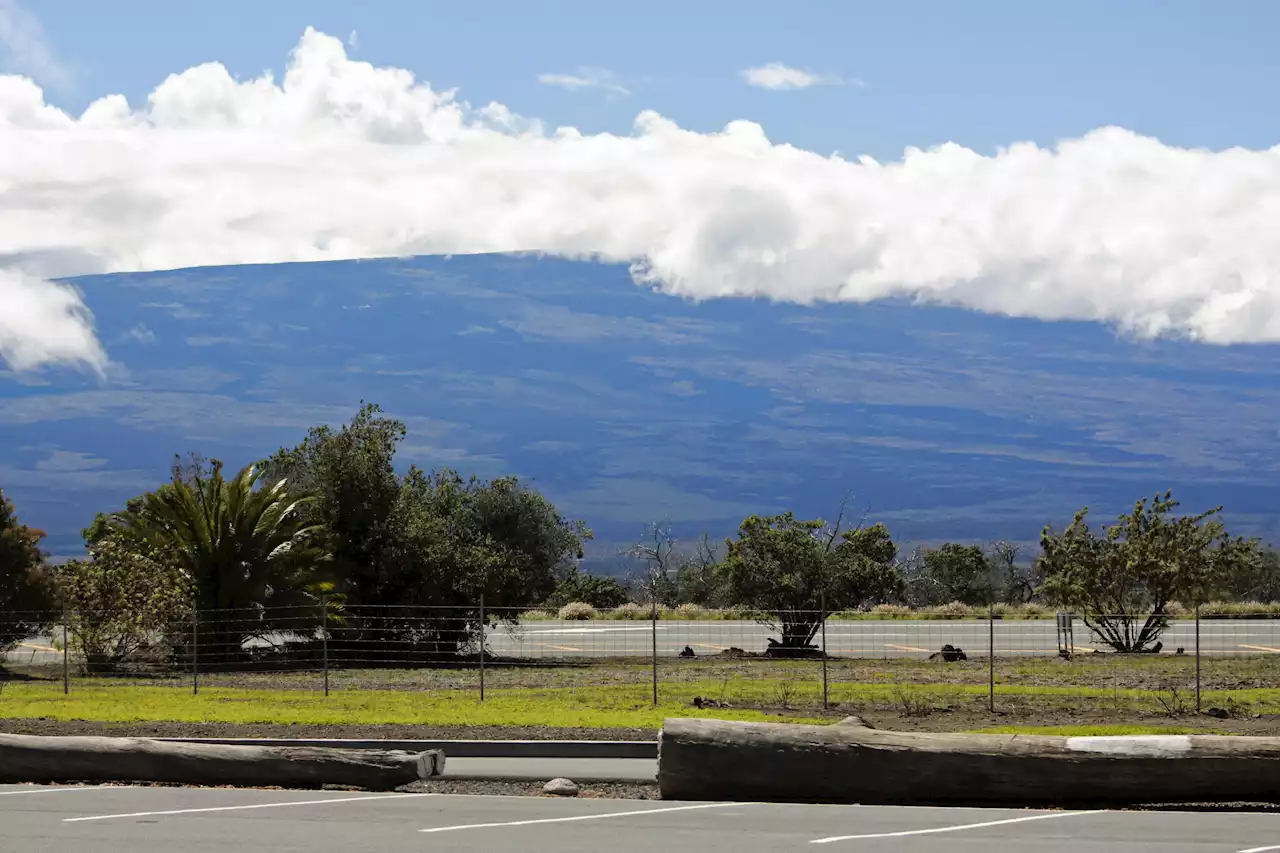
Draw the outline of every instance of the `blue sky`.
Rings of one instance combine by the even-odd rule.
[[[168,75],[202,61],[219,60],[244,78],[281,66],[306,25],[343,38],[356,31],[354,56],[409,69],[438,87],[456,87],[473,104],[498,100],[520,112],[591,131],[627,131],[639,109],[653,108],[691,129],[714,130],[739,117],[761,122],[772,138],[814,150],[895,158],[907,147],[954,141],[984,151],[1022,139],[1048,143],[1112,123],[1182,146],[1267,147],[1280,140],[1280,113],[1274,109],[1274,86],[1280,67],[1273,36],[1280,28],[1280,6],[1270,2],[1088,1],[1067,3],[983,2],[673,2],[661,0],[636,4],[585,2],[350,2],[346,0],[225,0],[215,3],[72,0],[45,0],[27,5],[41,20],[51,48],[76,73],[70,85],[51,92],[50,100],[74,109],[109,91],[141,98]],[[866,86],[818,86],[802,91],[770,92],[749,88],[737,74],[741,69],[774,61],[866,82]],[[602,91],[566,91],[538,84],[540,73],[572,73],[579,67],[608,68],[631,95],[609,99]]]

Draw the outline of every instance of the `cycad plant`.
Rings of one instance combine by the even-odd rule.
[[[245,639],[271,630],[264,617],[265,608],[303,604],[308,586],[318,583],[317,567],[327,558],[323,526],[307,522],[300,510],[316,498],[308,494],[290,494],[284,480],[259,486],[263,470],[253,463],[244,467],[232,478],[224,478],[222,462],[212,459],[209,472],[201,466],[185,477],[176,469],[172,482],[150,493],[132,507],[112,517],[112,526],[164,553],[189,577],[206,629],[200,632],[214,645],[201,651],[225,659],[238,655]]]

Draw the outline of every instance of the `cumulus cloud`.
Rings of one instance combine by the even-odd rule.
[[[739,120],[712,134],[689,131],[650,111],[641,112],[630,135],[586,134],[572,128],[547,129],[497,103],[475,108],[400,71],[350,60],[341,40],[307,30],[281,79],[234,80],[220,64],[200,65],[169,77],[137,108],[120,96],[104,97],[75,118],[47,104],[37,85],[18,77],[0,77],[0,270],[0,355],[15,368],[74,362],[100,367],[106,359],[78,293],[46,279],[75,273],[153,270],[188,266],[522,250],[631,263],[636,282],[690,298],[759,297],[802,303],[905,298],[1025,317],[1101,321],[1145,335],[1179,335],[1210,342],[1280,341],[1280,243],[1274,236],[1280,205],[1280,150],[1184,150],[1111,126],[1048,148],[1022,142],[987,156],[954,144],[908,151],[893,163],[825,156],[770,141],[759,125]]]
[[[617,82],[615,75],[606,69],[592,68],[579,68],[575,74],[545,73],[538,75],[538,81],[544,85],[567,89],[573,91],[592,89],[600,89],[615,95],[625,96],[630,94],[629,90]]]
[[[789,66],[779,62],[773,62],[764,65],[743,70],[740,74],[748,84],[755,87],[773,91],[805,89],[818,85],[840,85],[844,82],[839,76],[819,74],[807,70]]]
[[[60,88],[68,86],[72,78],[72,72],[57,56],[50,45],[39,20],[15,0],[0,0],[0,70],[15,72],[30,76],[49,86]]]

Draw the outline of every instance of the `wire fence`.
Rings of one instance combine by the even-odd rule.
[[[628,618],[563,619],[529,609],[485,608],[483,601],[431,607],[340,606],[324,600],[308,606],[196,612],[155,623],[131,613],[0,613],[1,680],[60,684],[64,692],[122,683],[192,690],[440,691],[481,700],[513,691],[573,690],[582,702],[612,702],[622,694],[637,702],[820,711],[885,708],[910,716],[964,709],[1108,714],[1118,711],[1178,715],[1200,710],[1230,716],[1280,712],[1280,621],[1273,612],[1231,614],[1231,618],[1174,618],[1132,654],[1115,650],[1113,640],[1140,638],[1146,615],[1088,621],[1068,613],[1041,619],[1007,619],[821,618],[819,613],[794,612],[758,620],[729,612],[678,613],[634,608]]]

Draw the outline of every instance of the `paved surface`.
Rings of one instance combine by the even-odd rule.
[[[651,622],[599,621],[580,622],[530,622],[514,627],[503,626],[489,630],[489,648],[496,655],[536,658],[590,657],[650,657],[655,633]],[[976,656],[985,656],[988,648],[988,622],[977,620],[947,621],[828,621],[826,637],[828,651],[834,656],[882,658],[922,657],[948,643]],[[744,621],[659,621],[655,629],[659,656],[676,656],[687,646],[701,657],[733,647],[761,653],[776,633],[764,625]],[[1201,623],[1201,653],[1215,656],[1280,654],[1280,620],[1206,620]],[[1010,656],[1056,655],[1059,647],[1056,620],[996,620],[994,644],[997,655]],[[50,637],[30,638],[7,655],[10,661],[34,664],[55,664],[62,660]],[[1181,645],[1189,655],[1195,646],[1193,621],[1173,622],[1162,637],[1165,652],[1172,653]],[[1074,641],[1077,651],[1106,650],[1079,620],[1075,620]]]
[[[470,777],[492,779],[522,779],[545,780],[564,776],[579,781],[598,781],[651,782],[656,779],[657,759],[592,759],[570,758],[451,758],[446,753],[445,778]]]
[[[704,853],[778,853],[782,851],[850,850],[871,853],[989,853],[993,849],[1033,853],[1254,853],[1280,849],[1280,815],[1044,811],[575,800],[466,796],[144,788],[93,788],[71,789],[0,786],[0,847],[7,853],[158,853],[182,850],[196,853],[346,853],[377,850],[437,850],[461,853],[669,853],[686,850]]]

